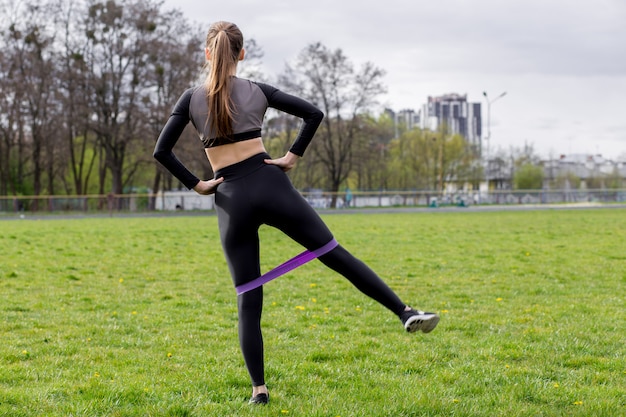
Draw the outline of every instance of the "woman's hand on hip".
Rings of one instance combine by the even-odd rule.
[[[295,164],[299,158],[299,156],[291,152],[287,152],[283,157],[276,159],[266,159],[263,161],[267,164],[276,165],[280,167],[284,172],[286,172],[293,168]]]
[[[194,191],[201,195],[209,195],[215,193],[218,185],[224,181],[224,177],[221,177],[217,179],[212,179],[204,181],[200,181],[197,185],[193,187]]]

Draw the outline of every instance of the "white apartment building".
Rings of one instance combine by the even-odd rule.
[[[435,131],[445,125],[450,133],[462,135],[470,144],[481,150],[482,148],[482,142],[481,138],[482,132],[481,103],[471,103],[467,101],[467,95],[462,95],[453,93],[435,97],[429,96],[427,103],[422,106],[421,113],[421,127]]]

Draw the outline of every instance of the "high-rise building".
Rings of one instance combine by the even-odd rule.
[[[420,121],[420,115],[411,109],[405,109],[398,112],[395,116],[395,120],[396,124],[403,126],[407,130],[411,130],[414,128],[419,127]]]
[[[462,135],[470,144],[474,146],[480,151],[482,146],[481,135],[481,103],[471,103],[467,101],[467,95],[451,94],[447,94],[442,96],[434,97],[428,96],[428,102],[422,107],[421,114],[421,127],[435,131],[445,125],[450,133]]]
[[[420,127],[420,113],[415,111],[411,109],[404,109],[397,112],[393,111],[392,109],[386,108],[385,113],[390,117],[394,124],[394,137],[398,137],[404,132],[415,128]]]

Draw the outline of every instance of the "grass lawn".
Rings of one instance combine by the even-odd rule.
[[[352,288],[346,280],[314,261],[266,285],[264,319],[267,382],[272,395],[269,407],[249,407],[250,385],[237,342],[236,297],[220,247],[216,217],[109,218],[0,221],[0,416],[555,416],[626,416],[626,211],[622,209],[510,212],[462,212],[325,215],[338,241],[371,266],[407,302],[417,308],[438,311],[443,319],[432,334],[406,334],[397,318]],[[299,247],[271,228],[261,229],[263,271],[302,251]]]

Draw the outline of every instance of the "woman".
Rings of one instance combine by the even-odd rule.
[[[417,311],[404,304],[392,290],[368,267],[335,242],[333,235],[317,214],[292,185],[286,174],[303,154],[325,115],[312,104],[267,85],[235,77],[238,60],[244,59],[243,37],[237,25],[226,22],[217,22],[211,26],[207,35],[205,53],[209,71],[205,84],[186,90],[175,106],[156,143],[154,157],[187,187],[205,196],[214,193],[221,241],[233,281],[238,291],[239,336],[241,349],[253,386],[251,403],[266,404],[269,396],[264,377],[263,343],[260,324],[263,298],[263,286],[256,283],[260,275],[258,230],[261,224],[275,226],[320,258],[321,262],[344,276],[361,291],[396,314],[410,333],[420,330],[426,333],[434,329],[440,319],[436,314]],[[289,151],[282,158],[270,159],[260,138],[263,118],[268,106],[302,118],[302,126]],[[206,149],[206,154],[215,174],[214,179],[201,181],[177,159],[172,150],[190,120]]]

